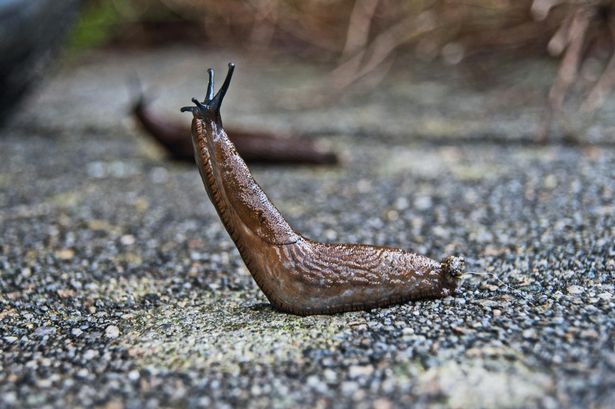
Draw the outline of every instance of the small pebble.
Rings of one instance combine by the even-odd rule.
[[[580,286],[576,285],[571,286],[567,287],[567,290],[568,294],[575,295],[581,294],[584,292],[584,288]]]
[[[116,338],[119,336],[120,332],[119,328],[117,326],[111,325],[112,326],[108,326],[105,330],[105,336],[112,339]]]

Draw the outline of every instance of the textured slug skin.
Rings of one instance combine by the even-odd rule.
[[[248,269],[272,305],[280,311],[301,315],[322,314],[368,309],[406,302],[407,300],[444,297],[454,292],[463,267],[463,259],[451,256],[440,262],[401,249],[355,244],[328,244],[315,242],[295,233],[253,178],[249,170],[224,131],[219,113],[221,103],[230,82],[234,66],[229,63],[229,72],[221,90],[213,98],[213,70],[210,70],[210,83],[206,100],[202,104],[194,99],[196,106],[181,109],[193,112],[192,137],[197,165],[207,192],[229,234],[236,245]]]

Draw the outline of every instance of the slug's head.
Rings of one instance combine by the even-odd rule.
[[[192,98],[192,102],[196,105],[194,106],[181,107],[181,112],[192,112],[195,118],[206,120],[214,121],[218,124],[221,124],[220,107],[229,87],[235,66],[233,63],[229,63],[228,68],[227,75],[221,88],[214,97],[214,71],[212,68],[208,69],[209,80],[208,82],[206,98],[201,102],[196,98]]]
[[[458,282],[461,277],[463,273],[464,267],[464,258],[462,257],[449,256],[442,260],[440,264],[440,271],[443,291],[448,291],[449,293],[444,295],[452,294],[455,290],[457,286]]]

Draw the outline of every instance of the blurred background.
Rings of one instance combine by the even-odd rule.
[[[545,141],[555,124],[556,138],[574,140],[584,136],[615,82],[613,51],[615,32],[612,1],[520,0],[434,0],[430,1],[348,0],[283,1],[277,0],[225,1],[157,0],[100,0],[66,1],[61,7],[50,1],[40,0],[23,5],[15,1],[2,1],[3,28],[3,90],[2,105],[4,118],[15,105],[15,96],[23,94],[30,84],[38,80],[55,50],[63,44],[63,62],[70,64],[100,50],[112,50],[126,58],[144,50],[187,47],[251,61],[269,61],[271,65],[289,63],[309,68],[318,67],[318,74],[305,72],[289,86],[283,82],[270,91],[275,94],[289,87],[293,89],[278,100],[284,108],[304,109],[333,104],[348,94],[365,95],[383,82],[418,65],[438,78],[455,78],[458,83],[484,90],[505,84],[500,97],[513,105],[525,106],[527,102],[523,96],[515,98],[513,86],[531,83],[536,106],[542,101],[543,112],[530,125],[536,141]],[[549,60],[544,69],[526,73],[535,58]],[[177,87],[177,74],[172,82],[156,82],[157,91],[165,95],[165,87]],[[132,72],[124,76],[148,75],[131,66]],[[413,80],[402,75],[394,80],[399,84]],[[531,82],[541,75],[550,77]]]

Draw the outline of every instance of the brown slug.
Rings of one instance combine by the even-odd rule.
[[[248,168],[225,132],[221,121],[220,108],[229,86],[235,65],[230,64],[224,84],[214,97],[213,70],[209,70],[209,81],[206,98],[202,103],[193,97],[194,106],[180,108],[182,112],[193,112],[192,137],[196,162],[207,192],[228,232],[238,249],[250,273],[273,306],[280,311],[300,315],[323,314],[369,309],[401,303],[411,300],[444,297],[453,294],[463,269],[463,258],[451,256],[440,262],[401,249],[355,244],[331,244],[315,242],[302,236],[294,231],[253,178]]]
[[[228,136],[244,160],[252,163],[298,165],[302,164],[317,165],[336,165],[339,161],[337,153],[323,149],[311,140],[262,131],[250,131],[239,129],[232,129],[228,131]],[[189,129],[182,124],[156,115],[146,103],[142,93],[139,94],[132,106],[132,114],[140,126],[163,147],[174,160],[194,162],[194,153],[191,139],[186,137],[189,133]]]

